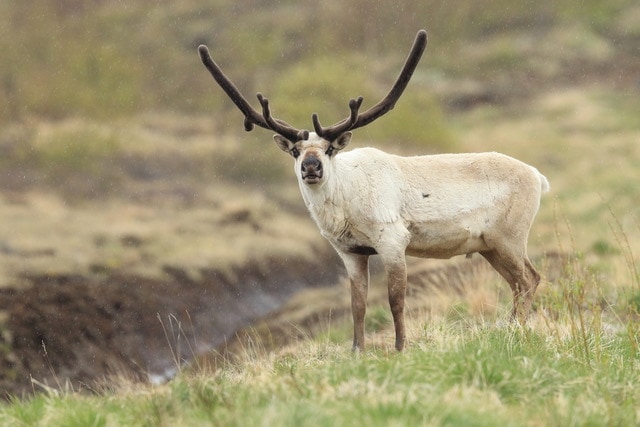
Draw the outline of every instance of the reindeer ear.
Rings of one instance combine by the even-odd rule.
[[[289,154],[295,158],[299,157],[299,151],[295,144],[288,139],[281,135],[277,134],[273,137],[277,146],[283,151]]]
[[[334,152],[337,152],[345,148],[349,143],[353,134],[349,131],[347,131],[342,134],[331,143],[331,147],[332,147]]]

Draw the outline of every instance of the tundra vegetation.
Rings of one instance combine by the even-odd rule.
[[[0,408],[1,425],[353,425],[354,420],[371,425],[634,425],[640,423],[640,278],[638,254],[640,250],[640,86],[640,7],[631,0],[550,3],[487,1],[381,3],[374,8],[360,1],[310,2],[200,1],[120,3],[30,0],[0,3],[0,98],[0,199],[0,283],[15,290],[28,285],[25,274],[101,276],[126,273],[165,278],[168,265],[194,277],[210,266],[235,273],[250,260],[260,262],[276,256],[293,266],[329,250],[307,215],[287,158],[274,147],[269,132],[240,133],[236,109],[215,92],[195,53],[200,42],[216,47],[216,56],[246,95],[262,89],[278,108],[276,116],[304,124],[314,110],[329,123],[344,116],[344,99],[359,95],[378,100],[399,68],[406,44],[420,27],[429,29],[429,51],[395,110],[358,134],[357,145],[372,145],[402,155],[497,150],[537,166],[551,182],[552,193],[544,199],[529,240],[530,255],[543,277],[527,328],[508,326],[510,296],[497,275],[483,270],[456,286],[441,283],[408,295],[407,348],[400,355],[389,344],[393,333],[381,276],[373,274],[366,328],[374,344],[360,354],[349,351],[348,285],[306,291],[228,344],[230,353],[196,357],[187,368],[179,364],[180,354],[196,348],[197,333],[181,337],[192,345],[178,349],[174,338],[166,346],[176,353],[178,375],[167,384],[148,385],[114,373],[98,384],[70,383],[54,369],[52,382],[33,381],[34,396],[12,396]],[[5,315],[0,316],[2,379],[21,373],[11,371],[12,338]],[[417,277],[432,265],[411,262],[410,277]]]

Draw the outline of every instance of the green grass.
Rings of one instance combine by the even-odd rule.
[[[402,355],[384,347],[352,354],[346,346],[322,342],[309,342],[275,353],[265,355],[249,348],[242,361],[224,366],[213,372],[201,371],[181,374],[167,385],[117,391],[101,391],[97,397],[70,392],[42,394],[30,400],[15,402],[0,408],[0,422],[4,425],[186,425],[266,426],[437,425],[493,426],[498,425],[633,425],[639,422],[640,392],[640,373],[637,355],[625,333],[610,333],[604,339],[588,341],[593,351],[598,347],[606,357],[588,360],[575,353],[575,347],[582,345],[573,336],[557,337],[538,328],[525,329],[508,326],[477,325],[437,320],[414,326],[414,341]]]

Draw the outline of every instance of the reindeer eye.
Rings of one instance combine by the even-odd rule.
[[[330,145],[327,149],[325,153],[327,156],[331,157],[334,151],[334,147]]]
[[[295,158],[299,157],[300,154],[299,151],[296,147],[293,147],[290,151],[291,155]]]

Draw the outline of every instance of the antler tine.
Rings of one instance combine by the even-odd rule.
[[[277,133],[294,142],[301,140],[307,140],[309,136],[309,132],[306,130],[298,130],[282,120],[273,118],[270,110],[268,98],[264,97],[261,93],[257,93],[257,97],[262,107],[264,119],[271,129]]]
[[[333,140],[346,131],[362,127],[372,122],[394,108],[395,104],[406,88],[411,77],[416,68],[427,45],[427,32],[421,29],[417,34],[412,47],[401,71],[389,93],[378,103],[364,112],[356,115],[355,121],[353,117],[354,111],[351,104],[354,100],[350,100],[351,116],[327,128],[322,128],[316,115],[312,116],[316,132],[320,136],[319,129],[322,133],[322,137],[328,140]],[[360,96],[359,103],[362,103]]]
[[[317,135],[326,139],[331,140],[352,128],[358,117],[358,111],[362,104],[364,98],[361,96],[356,99],[352,99],[349,101],[350,115],[349,117],[328,128],[323,128],[320,123],[317,113],[312,113],[312,120],[315,131]]]
[[[227,76],[223,72],[211,57],[208,48],[204,45],[199,45],[198,50],[201,60],[214,79],[240,111],[245,115],[244,125],[245,131],[251,131],[255,125],[272,130],[287,138],[296,141],[302,139],[307,139],[309,132],[305,130],[298,130],[292,127],[285,122],[271,117],[268,106],[268,100],[258,93],[258,97],[263,107],[263,114],[261,114],[254,109],[244,97],[239,90]],[[264,105],[262,99],[264,99]]]

